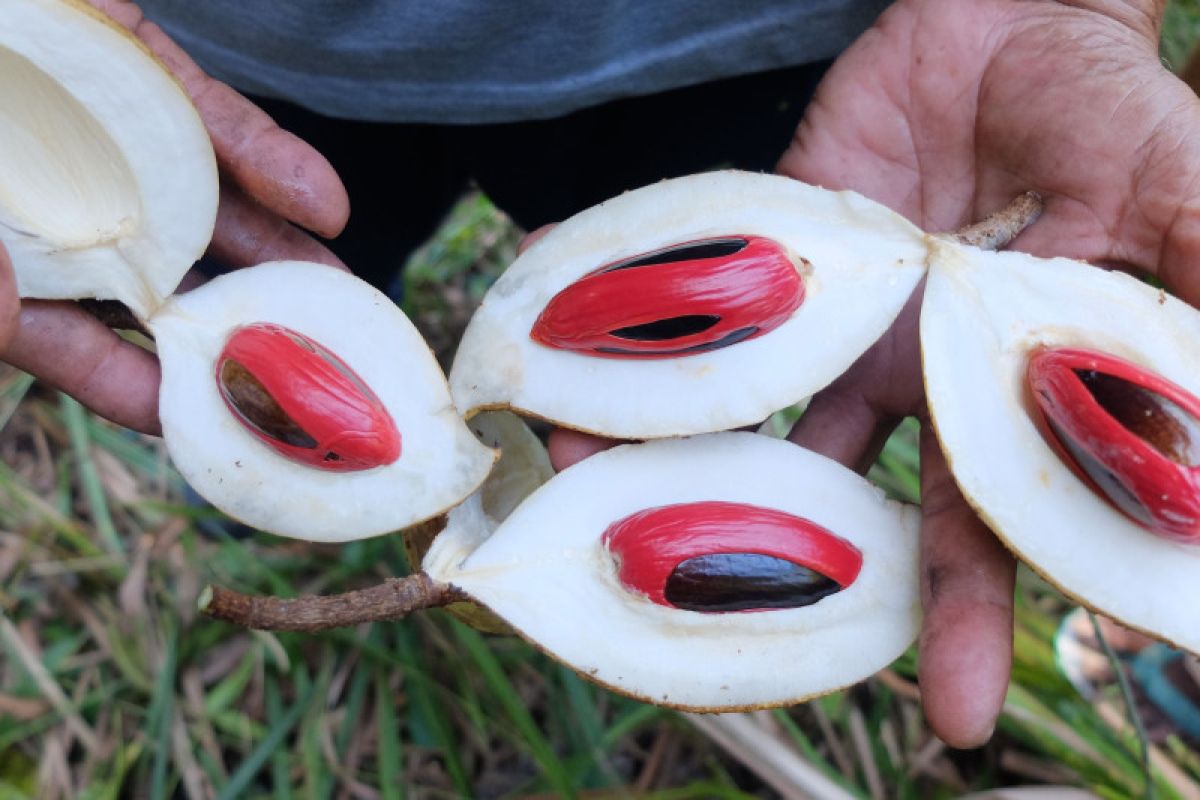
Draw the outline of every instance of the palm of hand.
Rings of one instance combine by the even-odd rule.
[[[892,207],[928,230],[950,230],[998,208],[1021,191],[1036,189],[1050,200],[1046,216],[1020,240],[1020,248],[1038,254],[1123,262],[1152,270],[1162,260],[1165,279],[1181,284],[1176,290],[1197,299],[1161,243],[1184,234],[1175,225],[1197,225],[1192,171],[1200,161],[1200,148],[1185,135],[1200,120],[1197,97],[1164,69],[1157,59],[1156,31],[1148,19],[1137,29],[1100,12],[1058,3],[1017,0],[953,3],[907,0],[898,4],[833,67],[780,166],[785,173],[834,188],[855,188]]]
[[[1183,134],[1200,122],[1200,101],[1158,63],[1155,18],[1134,13],[1127,3],[995,0],[967,3],[901,0],[832,67],[779,167],[785,174],[833,188],[852,188],[889,205],[928,230],[951,230],[997,209],[1023,190],[1036,189],[1048,200],[1045,216],[1016,242],[1017,248],[1041,255],[1062,255],[1156,271],[1177,294],[1194,303],[1200,300],[1200,273],[1187,267],[1200,244],[1200,201],[1195,194],[1200,148]],[[933,728],[950,744],[967,747],[986,740],[1003,700],[1011,659],[1013,561],[959,496],[928,424],[922,426],[922,576],[926,618],[921,637],[921,677],[926,711]],[[920,298],[914,298],[891,330],[840,379],[815,398],[790,438],[864,470],[900,416],[916,414],[926,424],[916,321]]]

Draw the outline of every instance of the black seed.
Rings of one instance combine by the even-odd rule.
[[[627,269],[673,263],[684,261],[728,257],[747,247],[748,240],[740,238],[706,240],[666,248],[634,257],[626,261],[620,262],[603,270],[604,273]]]
[[[1146,526],[1153,526],[1154,520],[1144,505],[1121,481],[1118,477],[1078,445],[1057,426],[1051,418],[1047,417],[1047,422],[1053,434],[1066,450],[1074,461],[1116,507],[1128,516]]]
[[[1092,370],[1075,370],[1077,375],[1102,408],[1124,427],[1156,449],[1170,460],[1185,466],[1200,465],[1200,421],[1168,399],[1150,390],[1118,377]]]
[[[221,364],[218,383],[222,394],[239,419],[247,426],[270,438],[291,446],[309,449],[316,447],[316,441],[288,416],[257,378],[241,364],[228,358]]]
[[[720,317],[715,315],[684,315],[662,319],[648,323],[611,330],[611,335],[619,338],[640,341],[662,341],[697,334],[709,329],[720,321]]]
[[[713,342],[695,345],[683,348],[656,350],[636,350],[612,347],[595,347],[596,352],[608,354],[620,355],[647,356],[684,355],[717,350],[741,342],[758,332],[758,326],[750,326],[732,332]]]
[[[804,607],[839,591],[841,587],[833,580],[813,570],[785,559],[753,553],[700,555],[682,562],[671,572],[664,588],[664,598],[676,608],[704,612],[723,612]]]

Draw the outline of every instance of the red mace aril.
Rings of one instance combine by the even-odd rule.
[[[389,413],[368,386],[345,362],[310,338],[280,325],[258,323],[239,327],[230,335],[216,363],[216,378],[222,396],[230,411],[255,437],[288,459],[320,469],[340,472],[364,470],[396,462],[401,453],[401,436]]]
[[[597,269],[563,289],[547,304],[529,334],[535,341],[551,347],[613,358],[666,358],[712,351],[763,335],[786,321],[804,300],[804,285],[794,260],[782,245],[763,236],[735,236],[686,242],[639,255]]]
[[[1026,368],[1029,388],[1052,442],[1065,462],[1124,514],[1156,534],[1182,542],[1200,542],[1200,400],[1185,389],[1133,363],[1105,353],[1073,348],[1042,348],[1033,353]]]
[[[644,595],[659,605],[703,612],[749,611],[803,607],[851,585],[862,567],[862,554],[849,543],[813,522],[781,511],[740,503],[711,501],[662,506],[635,513],[609,526],[602,540],[618,560],[618,579],[628,590]]]

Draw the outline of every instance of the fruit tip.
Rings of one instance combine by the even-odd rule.
[[[210,584],[204,586],[197,598],[197,610],[202,613],[207,613],[214,596],[214,587]]]

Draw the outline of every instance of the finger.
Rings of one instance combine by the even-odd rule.
[[[252,200],[235,187],[222,184],[214,238],[208,250],[211,256],[230,268],[238,268],[276,260],[295,260],[318,262],[346,270],[346,266],[328,248],[306,233]]]
[[[20,308],[20,304],[15,277],[9,257],[3,243],[0,243],[0,353],[6,348],[16,333]]]
[[[844,390],[836,385],[816,394],[798,421],[786,437],[794,443],[832,459],[860,473],[865,472],[874,461],[896,422],[892,417],[884,420],[859,392]]]
[[[1164,243],[1159,273],[1167,287],[1179,297],[1194,306],[1200,307],[1200,196],[1196,196],[1180,207],[1173,220]]]
[[[920,636],[918,673],[925,715],[934,732],[949,745],[962,748],[979,746],[989,739],[1003,704],[1011,667],[1013,624],[1013,586],[1015,578],[1015,560],[982,523],[959,492],[927,421],[921,432],[922,527],[920,560],[924,619]]]
[[[518,243],[517,248],[517,253],[520,254],[539,241],[555,227],[559,223],[548,223],[524,235]]]
[[[160,433],[157,404],[160,375],[157,359],[151,353],[123,339],[73,303],[64,302],[26,301],[22,307],[14,336],[3,354],[4,360],[74,397],[98,414],[126,427],[152,434]]]
[[[211,78],[155,24],[145,19],[137,6],[127,0],[90,0],[92,5],[132,32],[159,58],[181,83],[195,105],[209,133],[220,166],[243,190],[269,210],[303,227],[327,238],[335,237],[344,227],[349,214],[349,201],[342,182],[326,159],[304,141],[280,128],[268,115],[229,86]]]
[[[563,428],[555,428],[550,434],[548,444],[548,455],[555,470],[560,471],[594,454],[621,444],[620,440],[597,436]]]

